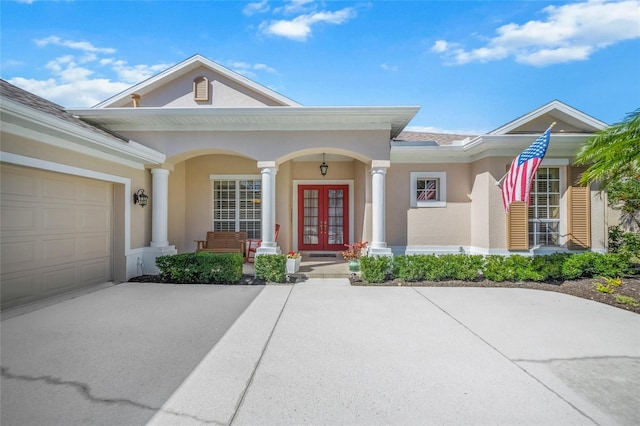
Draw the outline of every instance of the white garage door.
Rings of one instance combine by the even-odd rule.
[[[0,228],[1,262],[0,278],[2,307],[6,307],[23,303],[88,285],[110,281],[112,276],[112,238],[113,184],[85,178],[6,164],[2,164],[0,200],[1,213]]]

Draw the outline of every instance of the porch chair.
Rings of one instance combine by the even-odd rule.
[[[247,254],[246,261],[249,263],[253,263],[255,259],[255,256],[257,248],[260,247],[262,240],[247,240]],[[275,235],[274,239],[276,242],[278,237],[280,225],[276,223],[275,228]],[[251,255],[253,252],[253,256]]]

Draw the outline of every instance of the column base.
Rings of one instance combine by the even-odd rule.
[[[276,254],[281,254],[281,250],[279,246],[267,247],[264,246],[264,244],[262,245],[256,249],[256,256],[260,255],[271,254],[271,255]]]
[[[369,247],[368,252],[367,250],[367,255],[373,257],[384,256],[393,257],[392,249],[389,247]]]

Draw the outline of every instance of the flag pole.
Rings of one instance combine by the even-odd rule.
[[[508,174],[508,172],[506,172],[496,183],[495,185],[499,187],[501,187],[504,180]],[[543,134],[550,130],[557,124],[556,122],[552,122],[548,129],[544,132],[543,133]]]

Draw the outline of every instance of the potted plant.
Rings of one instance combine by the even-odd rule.
[[[347,248],[347,250],[341,252],[343,258],[349,262],[349,270],[354,272],[360,270],[360,262],[359,260],[362,254],[362,250],[367,247],[368,243],[360,241],[352,244],[344,244]]]
[[[298,252],[291,251],[287,253],[286,272],[290,274],[298,272],[300,267],[301,259],[301,254]]]

